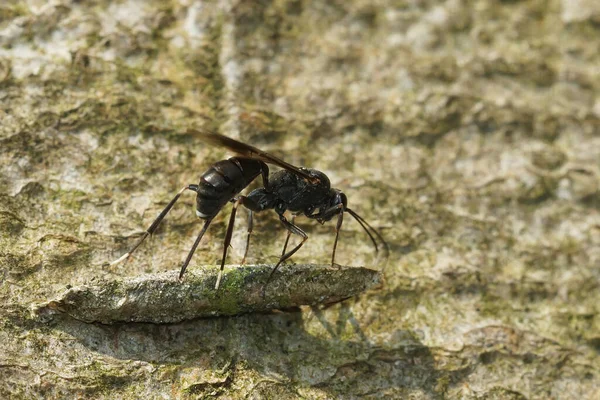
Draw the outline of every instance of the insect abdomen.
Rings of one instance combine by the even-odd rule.
[[[260,172],[261,168],[261,162],[253,160],[233,157],[227,160],[220,161],[214,164],[201,176],[197,193],[197,203],[196,212],[199,217],[205,219],[215,216],[225,204],[252,182]]]

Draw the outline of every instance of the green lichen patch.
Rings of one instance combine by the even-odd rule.
[[[53,309],[64,312],[82,321],[107,323],[132,322],[172,323],[196,318],[257,312],[308,305],[333,303],[355,295],[381,282],[381,275],[377,271],[360,267],[348,267],[334,268],[318,265],[304,265],[282,266],[273,276],[272,280],[265,286],[273,266],[267,265],[227,267],[219,290],[214,289],[219,268],[209,267],[189,271],[180,282],[176,271],[127,279],[97,281],[87,285],[70,288],[59,297],[37,308],[39,314]]]

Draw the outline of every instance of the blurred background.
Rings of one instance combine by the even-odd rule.
[[[600,4],[596,0],[298,1],[24,1],[4,0],[0,5],[0,308],[0,396],[4,398],[283,398],[415,398],[579,399],[600,398]],[[210,129],[251,144],[297,165],[322,170],[348,196],[349,205],[380,231],[391,247],[389,260],[378,259],[368,238],[356,222],[345,218],[336,259],[339,264],[368,266],[385,271],[384,287],[329,308],[192,321],[174,325],[130,324],[108,326],[87,324],[62,316],[40,321],[29,314],[30,305],[55,296],[70,285],[179,268],[201,226],[194,213],[195,197],[186,192],[156,233],[127,264],[109,267],[105,264],[125,253],[182,186],[195,183],[210,165],[233,154],[207,146],[184,133],[190,127]],[[276,262],[286,235],[274,212],[257,213],[248,262]],[[292,261],[329,263],[336,222],[323,225],[299,217],[296,222],[310,237]],[[230,206],[225,207],[204,238],[189,268],[219,262]],[[240,212],[228,263],[240,263],[245,239],[246,213]]]

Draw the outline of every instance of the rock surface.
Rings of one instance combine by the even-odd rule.
[[[253,312],[262,312],[280,309],[286,309],[307,305],[333,304],[354,296],[381,283],[381,274],[377,271],[360,267],[345,267],[335,268],[319,265],[282,265],[269,281],[274,265],[226,267],[220,287],[215,290],[219,266],[205,266],[194,271],[188,271],[183,280],[179,281],[179,271],[156,274],[148,274],[128,279],[105,280],[68,289],[57,298],[34,308],[37,314],[44,315],[53,311],[63,312],[76,319],[90,323],[97,322],[108,324],[123,322],[173,323],[204,317],[230,316]]]
[[[0,1],[0,398],[240,398],[585,399],[600,398],[600,30],[597,2],[580,0],[264,1],[127,0],[117,1]],[[191,193],[184,194],[154,236],[124,265],[104,266],[130,248],[138,236],[184,185],[195,183],[210,164],[231,155],[182,134],[191,127],[214,130],[252,144],[291,163],[319,169],[347,194],[350,206],[383,233],[391,248],[386,266],[376,261],[372,245],[356,221],[344,219],[336,263],[377,266],[385,273],[385,286],[334,306],[277,314],[252,314],[157,325],[151,323],[89,324],[61,314],[32,318],[30,307],[92,280],[128,279],[178,268],[200,229]],[[256,214],[248,261],[269,264],[277,262],[286,234],[273,212]],[[323,225],[296,218],[310,238],[292,260],[298,264],[329,262],[336,222]],[[219,263],[230,209],[228,205],[209,228],[190,267]],[[245,243],[246,215],[240,211],[228,263],[239,263]]]

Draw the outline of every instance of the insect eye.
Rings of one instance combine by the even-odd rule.
[[[345,210],[346,207],[347,209],[347,197],[344,193],[340,192],[339,195],[340,201],[343,205]]]

